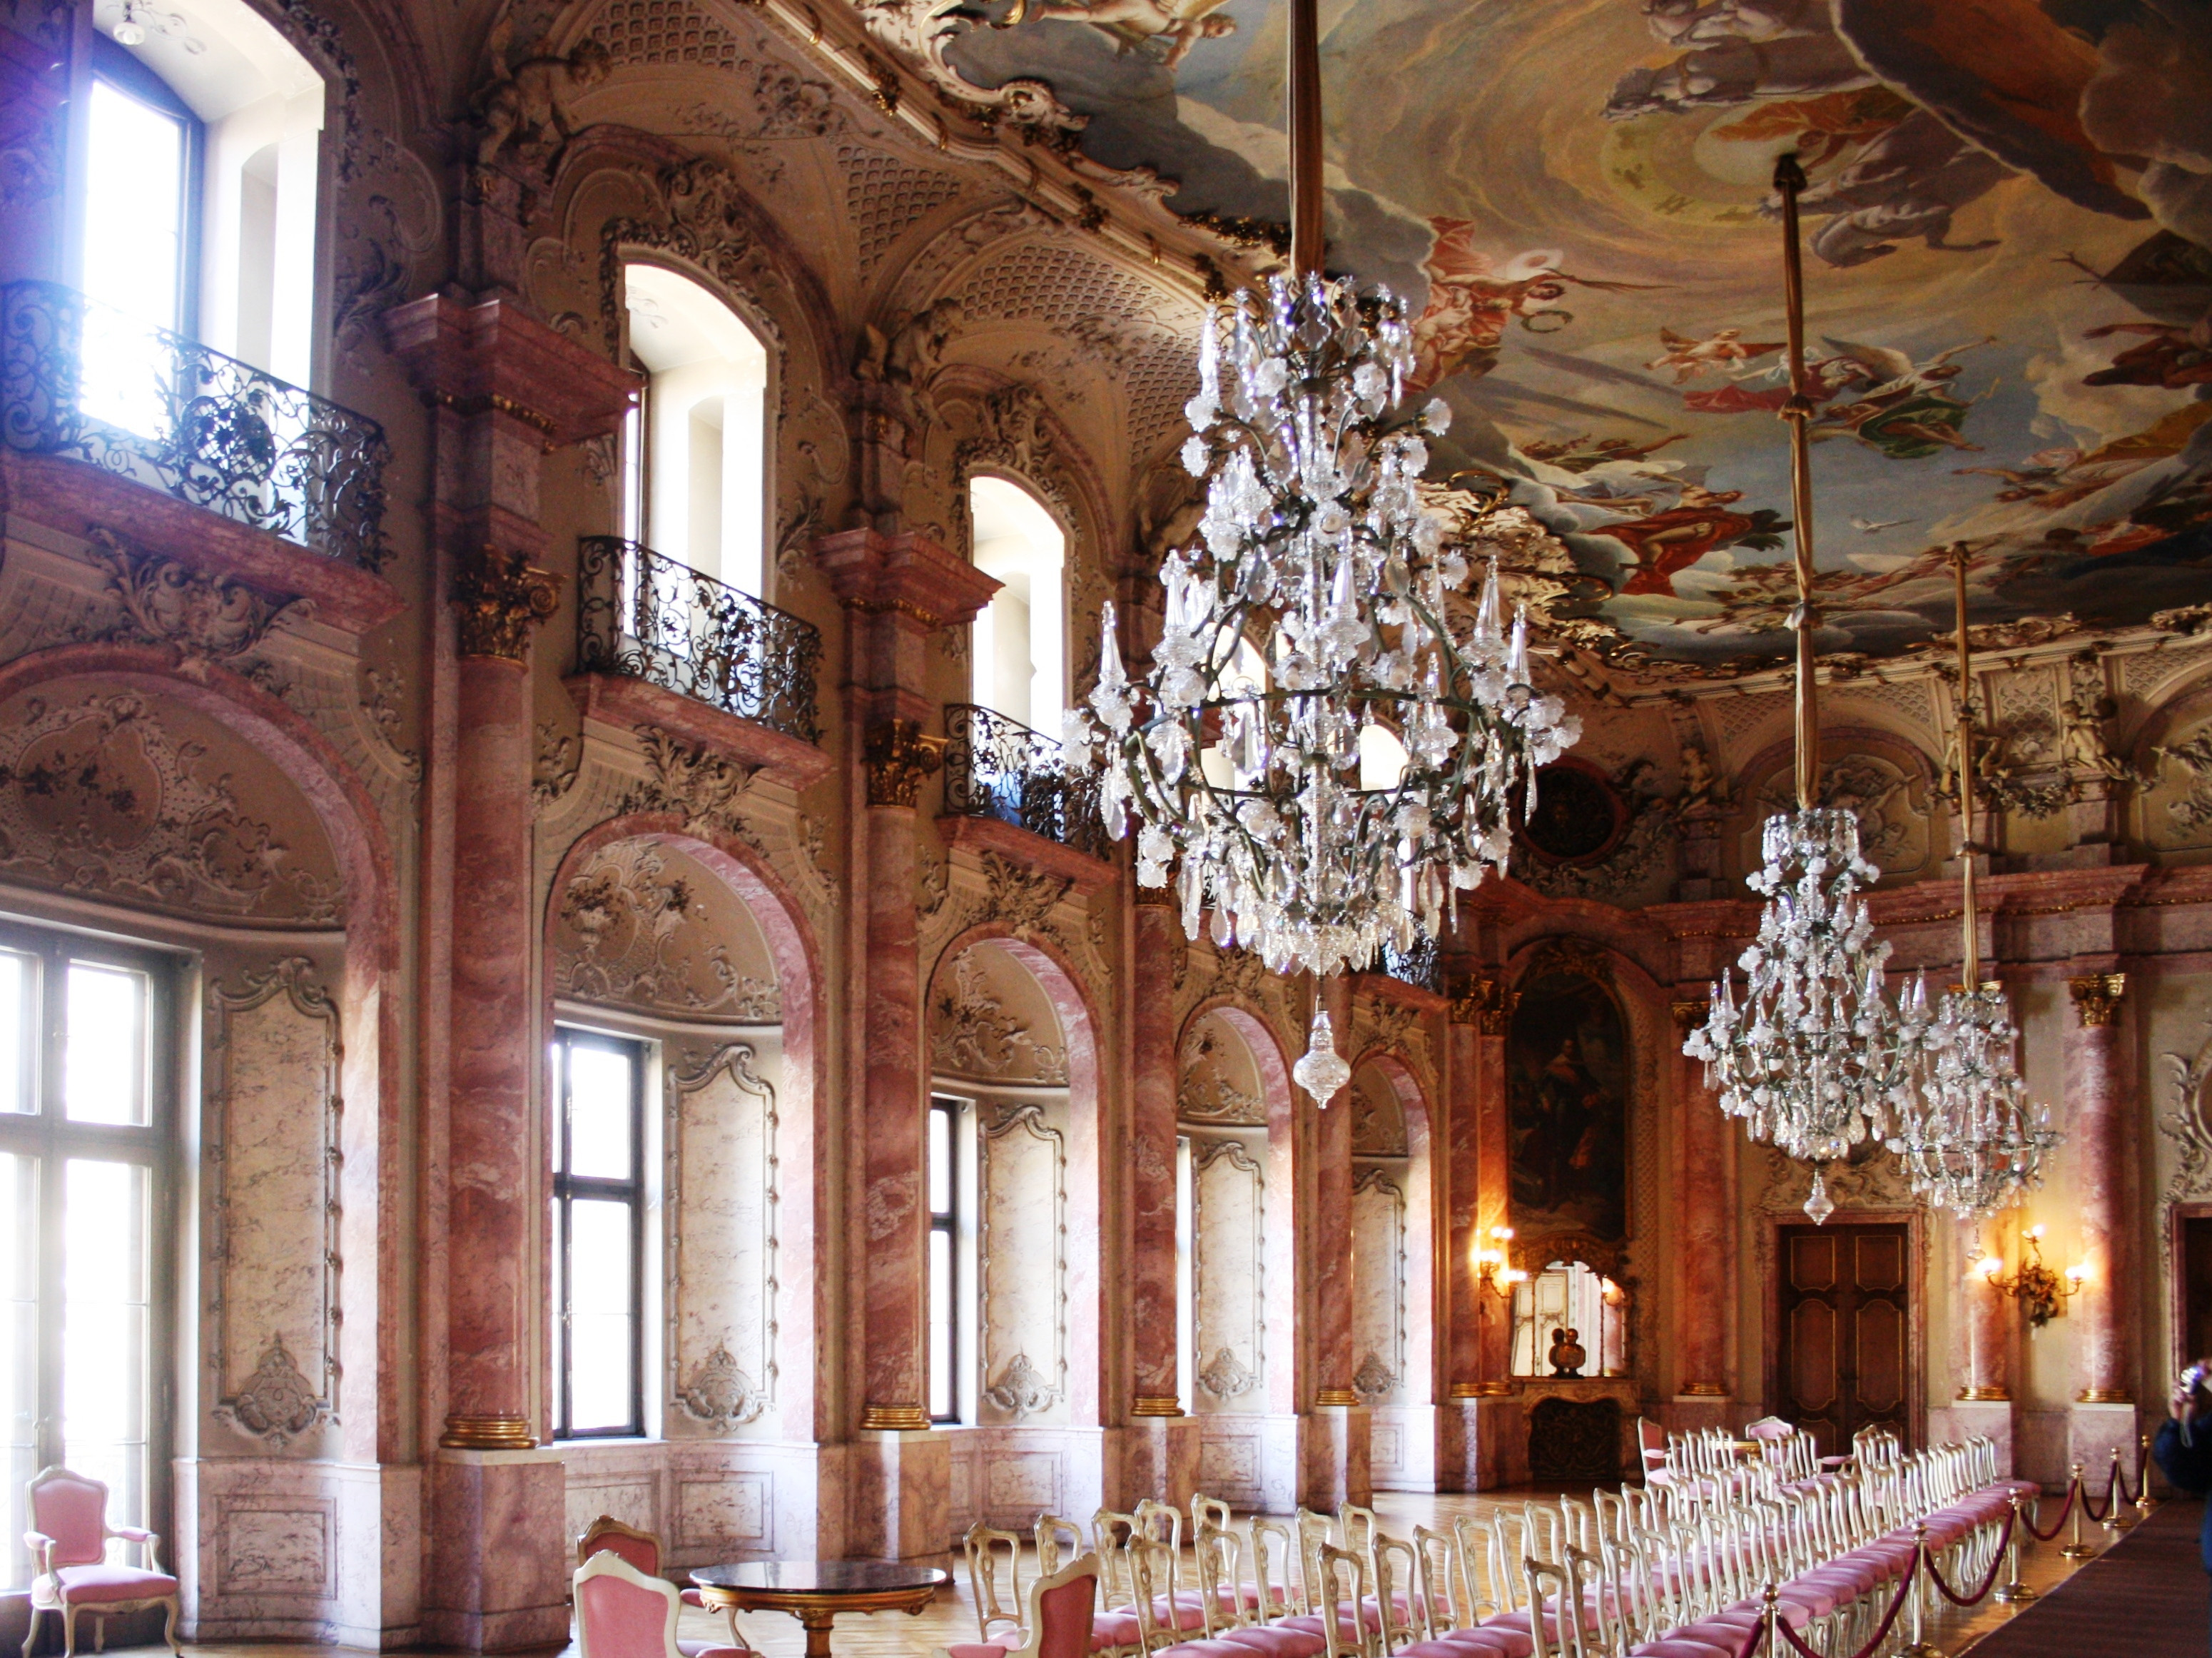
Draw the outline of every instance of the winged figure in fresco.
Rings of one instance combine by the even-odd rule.
[[[1432,216],[1428,222],[1436,239],[1422,268],[1430,285],[1426,305],[1413,326],[1416,364],[1408,385],[1421,391],[1463,369],[1487,372],[1509,324],[1516,318],[1531,332],[1554,332],[1572,322],[1572,314],[1559,304],[1572,286],[1608,292],[1648,290],[1660,285],[1606,281],[1577,277],[1560,268],[1561,251],[1547,249],[1526,251],[1501,265],[1475,244],[1475,221]]]
[[[1831,338],[1825,344],[1858,370],[1844,389],[1850,400],[1831,402],[1808,430],[1814,438],[1849,433],[1893,459],[1923,459],[1945,448],[1972,451],[1981,448],[1963,436],[1962,425],[1972,405],[1953,394],[1948,387],[1964,370],[1953,358],[1995,340],[1989,337],[1948,349],[1922,363],[1893,348],[1866,345]]]
[[[2117,335],[2142,336],[2142,341],[2122,349],[2107,368],[2088,374],[2082,381],[2087,386],[2130,385],[2179,389],[2212,382],[2212,314],[2184,327],[2157,322],[2129,321],[2106,325],[2087,331],[2084,339],[2104,339]]]
[[[1171,70],[1180,66],[1200,40],[1226,36],[1235,29],[1235,20],[1219,10],[1225,0],[1017,0],[1013,9],[995,25],[1009,28],[1030,17],[1092,25],[1115,42],[1117,52],[1127,52],[1151,42],[1164,43],[1163,65]]]
[[[1647,370],[1673,368],[1675,385],[1683,385],[1710,369],[1726,370],[1730,365],[1747,363],[1783,350],[1786,342],[1744,342],[1741,328],[1723,328],[1703,338],[1694,338],[1662,326],[1659,333],[1662,354],[1645,364]]]
[[[1623,594],[1673,594],[1673,578],[1717,548],[1741,546],[1764,551],[1780,546],[1780,533],[1791,527],[1771,509],[1762,509],[1748,514],[1734,509],[1742,498],[1741,491],[1711,491],[1699,485],[1688,485],[1674,508],[1630,521],[1607,525],[1590,532],[1615,539],[1635,555],[1639,564],[1622,588]]]

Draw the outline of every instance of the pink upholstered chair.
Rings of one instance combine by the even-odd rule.
[[[1018,1643],[994,1642],[957,1643],[933,1649],[930,1658],[1089,1658],[1092,1649],[1092,1619],[1097,1600],[1100,1559],[1095,1553],[1085,1553],[1061,1570],[1033,1581],[1027,1592],[1025,1631]]]
[[[76,1616],[88,1612],[101,1620],[100,1633],[104,1646],[105,1618],[161,1606],[166,1611],[164,1638],[173,1652],[177,1650],[174,1631],[179,1606],[177,1579],[159,1570],[157,1534],[137,1527],[110,1527],[106,1521],[106,1485],[61,1467],[48,1467],[33,1478],[27,1488],[33,1528],[24,1537],[37,1569],[30,1593],[30,1631],[22,1649],[26,1658],[36,1639],[42,1615],[52,1611],[62,1615],[65,1654],[75,1658]],[[143,1568],[107,1562],[106,1545],[110,1537],[141,1545]]]
[[[675,1637],[681,1602],[675,1585],[641,1571],[614,1548],[604,1548],[591,1555],[572,1579],[579,1658],[754,1658],[744,1648],[720,1645],[695,1646],[688,1654]]]
[[[660,1576],[662,1550],[658,1535],[602,1515],[594,1520],[577,1541],[578,1565],[586,1564],[593,1555],[604,1551],[613,1553],[648,1577]],[[725,1609],[732,1648],[745,1651],[748,1646],[736,1624],[734,1609]],[[678,1645],[684,1658],[692,1658],[719,1643],[679,1639]],[[704,1600],[698,1588],[687,1586],[678,1590],[681,1605],[702,1609]]]

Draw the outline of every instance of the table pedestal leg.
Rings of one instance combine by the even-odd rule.
[[[830,1636],[835,1613],[828,1610],[802,1612],[799,1615],[806,1636],[805,1649],[806,1658],[831,1658]]]

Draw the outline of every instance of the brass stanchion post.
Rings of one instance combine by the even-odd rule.
[[[2022,1603],[2039,1598],[2038,1592],[2024,1583],[2021,1576],[2021,1555],[2023,1521],[2021,1495],[2015,1491],[2008,1498],[2013,1520],[2010,1539],[2008,1582],[1995,1591],[1995,1598],[2001,1603],[2013,1604]]]
[[[2119,1448],[2116,1446],[2112,1448],[2110,1474],[2108,1481],[2108,1512],[2100,1524],[2106,1531],[2117,1533],[2131,1529],[2136,1521],[2126,1513],[2126,1505],[2122,1500],[2124,1487],[2121,1478]]]
[[[2065,1558],[2078,1560],[2091,1557],[2097,1551],[2083,1542],[2081,1523],[2085,1496],[2081,1485],[2082,1465],[2077,1461],[2071,1465],[2069,1488],[2071,1515],[2069,1542],[2059,1551]]]
[[[1900,1658],[1947,1658],[1942,1650],[1926,1639],[1923,1624],[1924,1602],[1930,1587],[1926,1579],[1931,1576],[1925,1521],[1915,1522],[1915,1557],[1913,1582],[1910,1584],[1911,1640],[1900,1654]]]
[[[2136,1467],[2138,1489],[2135,1504],[2139,1516],[2146,1516],[2161,1504],[2149,1494],[2148,1481],[2151,1436],[2146,1434],[2138,1436],[2137,1448],[2138,1451]]]

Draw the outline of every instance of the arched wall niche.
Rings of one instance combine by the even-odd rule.
[[[1437,1245],[1431,1122],[1426,1098],[1413,1072],[1395,1052],[1377,1047],[1358,1058],[1351,1087],[1353,1173],[1352,1199],[1353,1389],[1370,1409],[1370,1470],[1378,1489],[1432,1490],[1436,1487],[1435,1350]]]
[[[1850,807],[1860,820],[1863,854],[1882,872],[1877,886],[1890,886],[1930,875],[1954,850],[1955,824],[1936,790],[1935,771],[1929,755],[1911,737],[1873,726],[1831,726],[1820,733],[1820,790],[1823,802]],[[1735,771],[1735,813],[1723,847],[1730,874],[1738,880],[1762,866],[1761,838],[1767,817],[1795,808],[1792,743],[1774,743],[1751,757]]]
[[[601,1512],[672,1537],[671,1561],[690,1565],[813,1533],[819,1522],[817,1448],[835,1416],[835,1391],[816,1368],[829,1278],[822,1221],[831,1166],[821,1149],[819,1119],[825,1063],[818,944],[801,906],[757,850],[738,837],[688,824],[676,813],[636,813],[597,824],[567,848],[551,880],[544,920],[546,1028],[561,1019],[649,1038],[659,1044],[662,1293],[657,1366],[648,1377],[648,1422],[658,1394],[659,1436],[644,1444],[565,1442],[568,1517],[579,1528]],[[605,954],[595,966],[577,923],[580,908],[617,917],[613,978],[644,965],[627,996],[577,997],[559,987],[605,990]],[[672,883],[686,890],[681,942],[664,951],[638,950],[633,905],[650,917]],[[702,1502],[702,1478],[731,1499]]]
[[[1071,966],[1049,946],[993,921],[961,931],[946,944],[932,968],[926,1006],[933,1093],[966,1101],[963,1135],[971,1135],[965,1274],[960,1280],[969,1339],[961,1357],[962,1428],[952,1430],[951,1521],[957,1532],[979,1518],[994,1525],[1024,1524],[1038,1511],[1087,1512],[1104,1500],[1104,1472],[1097,1451],[1108,1383],[1100,1334],[1105,1320],[1102,1220],[1101,1115],[1104,1106],[1096,1009]]]
[[[179,954],[180,1161],[174,1173],[175,1233],[155,1234],[154,1247],[184,1264],[167,1463],[156,1486],[173,1481],[191,1626],[281,1628],[304,1635],[348,1614],[341,1588],[271,1603],[224,1564],[276,1507],[344,1511],[362,1539],[383,1537],[380,1509],[360,1510],[346,1467],[417,1459],[414,1381],[378,1357],[408,1346],[411,1270],[382,1224],[389,1188],[406,1183],[415,1155],[401,1106],[397,880],[392,852],[374,799],[325,735],[267,690],[205,662],[183,673],[167,651],[127,644],[77,644],[33,652],[0,666],[0,748],[9,754],[0,813],[8,827],[7,908],[31,920],[105,933]]]
[[[1178,1131],[1192,1140],[1196,1239],[1194,1374],[1186,1385],[1200,1423],[1199,1486],[1231,1502],[1271,1512],[1285,1512],[1297,1503],[1297,1405],[1301,1364],[1298,1289],[1301,1279],[1296,1189],[1304,1161],[1297,1143],[1299,1125],[1286,1058],[1273,1031],[1246,1007],[1218,996],[1200,1001],[1185,1019],[1179,1040]],[[1218,1279],[1242,1290],[1220,1323],[1243,1329],[1258,1362],[1207,1316],[1208,1283]],[[1209,1255],[1209,1201],[1243,1249]],[[1235,1287],[1235,1267],[1249,1258],[1251,1282]],[[1245,1225],[1256,1228],[1257,1238],[1244,1245]],[[1216,1275],[1213,1262],[1231,1269]]]
[[[2129,753],[2136,773],[2149,781],[2132,792],[2130,812],[2131,837],[2161,864],[2188,864],[2212,861],[2212,673],[2203,673],[2175,682],[2142,716]]]

